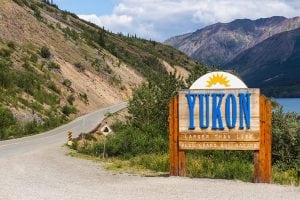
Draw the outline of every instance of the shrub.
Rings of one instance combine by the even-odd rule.
[[[114,75],[111,76],[109,80],[110,84],[113,85],[118,86],[122,84],[122,80],[121,77],[114,74]]]
[[[32,72],[33,70],[34,72],[34,69],[30,64],[28,61],[24,61],[26,62],[21,66],[27,70]]]
[[[69,88],[70,88],[72,84],[71,80],[68,79],[64,79],[62,83],[64,85]]]
[[[34,121],[26,123],[24,126],[23,131],[24,135],[30,135],[38,133],[40,130],[41,132],[41,128],[39,123],[35,120]]]
[[[188,87],[192,85],[192,83],[198,79],[200,77],[206,73],[207,73],[208,69],[203,66],[203,65],[199,63],[198,62],[196,66],[195,66],[191,72],[191,73],[187,79],[186,82],[188,86]]]
[[[60,70],[60,65],[59,64],[54,62],[50,62],[48,65],[48,68],[52,70]]]
[[[156,77],[148,82],[150,83],[145,83],[139,88],[134,91],[132,99],[130,99],[129,104],[128,111],[133,117],[132,124],[137,127],[141,127],[145,125],[152,125],[156,127],[164,133],[164,137],[168,139],[168,107],[170,99],[176,95],[178,89],[183,86],[182,80],[177,78],[175,73],[165,76]]]
[[[97,41],[98,39],[98,44],[103,47],[105,47],[105,35],[104,31],[98,31],[98,37]]]
[[[80,96],[80,100],[84,102],[86,104],[90,103],[89,102],[88,97],[86,93],[80,93],[79,96]]]
[[[10,110],[6,109],[8,108],[2,108],[4,107],[0,106],[0,130],[7,128],[9,126],[16,124],[16,121],[13,115]]]
[[[56,25],[57,28],[60,29],[61,29],[61,23],[57,22]]]
[[[67,98],[68,103],[71,105],[73,105],[74,100],[75,102],[75,97],[73,95],[69,95]]]
[[[47,84],[47,87],[58,94],[61,94],[61,92],[59,88],[57,87],[53,81],[49,81]]]
[[[6,139],[7,135],[6,134],[7,131],[11,126],[16,124],[16,120],[11,112],[11,111],[6,108],[3,108],[1,105],[0,107],[0,139]]]
[[[134,127],[126,126],[122,126],[116,134],[107,137],[107,143],[106,141],[108,155],[113,156],[122,156],[126,155],[133,156],[144,154],[153,153],[166,152],[168,148],[168,143],[165,139],[162,133],[156,128],[148,126],[143,127],[143,129],[139,129]]]
[[[103,71],[109,73],[107,74],[112,74],[113,72],[110,66],[108,65],[106,65],[103,69]]]
[[[0,57],[7,58],[9,58],[10,57],[12,52],[10,52],[12,51],[6,48],[2,48],[1,50],[0,48]]]
[[[41,12],[37,6],[33,4],[31,4],[30,7],[34,12],[34,16],[39,20],[42,20]]]
[[[11,86],[12,79],[11,74],[9,67],[9,64],[6,62],[2,62],[4,61],[0,60],[0,87],[2,87],[7,88]]]
[[[276,105],[276,103],[273,103],[272,122],[272,160],[275,165],[280,169],[296,168],[300,166],[300,121],[296,113],[284,113],[282,106]]]
[[[65,27],[67,28],[63,29],[63,33],[64,32],[66,37],[69,37],[76,41],[77,40],[79,39],[79,34],[73,29],[68,28],[70,27]]]
[[[14,2],[21,6],[25,6],[23,5],[29,6],[28,2],[26,1],[28,0],[13,0]]]
[[[77,69],[79,72],[84,72],[85,68],[81,63],[75,63],[74,65]]]
[[[69,116],[71,114],[76,114],[77,113],[77,109],[73,106],[71,106],[65,105],[64,107],[63,105],[62,112],[65,116]]]
[[[43,46],[40,51],[40,53],[41,57],[42,57],[47,59],[51,57],[51,53],[49,48],[45,46]]]
[[[34,53],[32,53],[30,59],[31,62],[33,63],[37,63],[38,59],[38,56]]]
[[[16,45],[13,41],[9,41],[7,44],[8,47],[14,50],[16,49]]]
[[[66,120],[64,116],[56,116],[52,114],[51,113],[47,120],[44,121],[44,129],[48,129],[52,128],[57,127],[65,122],[66,122]]]
[[[43,89],[41,88],[39,89],[34,90],[33,95],[33,96],[36,100],[42,104],[52,105],[59,104],[60,100],[59,97],[53,94],[49,93]]]
[[[41,81],[33,72],[26,70],[25,72],[25,70],[20,72],[16,74],[15,75],[15,80],[16,84],[18,87],[23,89],[26,93],[33,95],[34,91],[40,89]]]

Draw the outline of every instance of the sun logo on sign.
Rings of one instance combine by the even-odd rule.
[[[223,74],[219,75],[219,74],[214,75],[216,74],[212,75],[214,76],[209,77],[209,80],[207,82],[207,86],[205,86],[209,88],[212,87],[214,85],[218,84],[218,82],[221,86],[222,85],[226,87],[229,87],[230,86],[229,81],[226,76],[223,76]]]

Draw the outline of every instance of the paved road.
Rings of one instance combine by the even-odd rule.
[[[88,132],[94,129],[104,118],[105,113],[113,113],[127,107],[127,103],[125,102],[107,108],[101,109],[89,114],[82,116],[67,124],[47,132],[40,134],[22,138],[4,141],[0,141],[0,158],[4,157],[6,158],[10,156],[22,154],[31,151],[37,150],[42,147],[51,145],[56,144],[63,144],[67,139],[67,135],[68,131],[72,131],[73,137],[77,137],[81,133]]]
[[[81,117],[70,123],[61,127],[43,134],[15,140],[0,142],[0,200],[34,200],[45,199],[54,200],[59,199],[86,200],[128,199],[132,200],[145,199],[157,200],[206,199],[285,199],[300,199],[300,189],[296,187],[292,187],[262,184],[243,183],[239,181],[235,181],[204,179],[196,179],[172,177],[152,177],[154,178],[125,175],[114,175],[102,169],[101,164],[72,157],[66,155],[68,149],[62,145],[66,142],[66,132],[72,130],[76,135],[82,132],[86,132],[97,125],[98,122],[104,118],[104,112],[114,112],[126,106],[126,104],[121,104],[109,108],[100,110],[91,114]]]

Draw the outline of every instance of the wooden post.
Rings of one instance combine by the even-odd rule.
[[[179,150],[179,176],[186,176],[186,164],[185,155],[185,151],[183,150]]]
[[[260,147],[258,151],[254,151],[254,182],[257,183],[271,183],[271,102],[267,100],[266,100],[264,96],[260,96]]]
[[[178,141],[179,137],[179,121],[178,100],[178,96],[175,96],[173,100],[170,102],[169,107],[169,132],[170,156],[170,176],[186,176],[185,154],[184,150],[180,151],[179,149],[179,145]]]
[[[272,158],[271,154],[272,150],[271,148],[272,144],[272,128],[271,130],[272,122],[272,116],[271,107],[271,103],[272,102],[268,101],[266,103],[266,118],[265,129],[266,127],[265,134],[265,157],[266,155],[265,164],[265,172],[266,170],[265,177],[265,183],[271,183],[272,177]]]
[[[178,95],[174,97],[174,119],[173,117],[174,123],[173,121],[174,127],[173,141],[174,149],[174,176],[178,176],[179,174],[179,143],[178,145],[179,129],[178,108]]]
[[[173,142],[174,128],[174,103],[172,99],[169,104],[169,148],[170,164],[169,162],[170,168],[170,176],[174,176],[175,175],[174,168],[174,146]]]
[[[257,183],[265,182],[263,181],[264,179],[263,175],[264,171],[264,159],[265,155],[264,150],[264,138],[265,132],[264,134],[265,116],[265,100],[264,96],[260,96],[259,102],[260,108],[260,146],[258,151],[254,151],[254,182]]]

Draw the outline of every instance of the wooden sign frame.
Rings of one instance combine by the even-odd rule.
[[[265,96],[260,96],[259,99],[260,124],[259,143],[259,150],[254,150],[254,183],[271,183],[271,145],[271,102],[264,97]],[[170,176],[186,176],[186,168],[185,151],[179,148],[179,113],[178,94],[170,101],[169,106],[169,140],[170,162]]]

